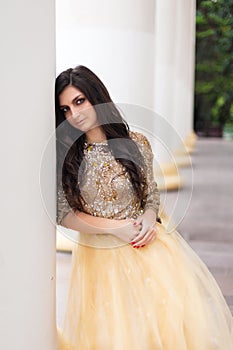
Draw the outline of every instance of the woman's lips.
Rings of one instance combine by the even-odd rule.
[[[81,120],[75,124],[79,125],[82,124],[85,120],[86,119],[83,119]]]

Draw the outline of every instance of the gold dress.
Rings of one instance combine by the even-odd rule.
[[[153,175],[153,155],[150,143],[143,134],[131,131],[130,136],[137,144],[144,158],[148,187],[145,197],[145,208],[153,208],[158,214],[156,239],[150,244],[140,249],[136,249],[111,235],[80,233],[80,244],[74,244],[72,255],[72,270],[68,298],[63,327],[58,329],[59,350],[229,350],[233,350],[233,318],[220,289],[214,278],[204,263],[176,230],[169,234],[159,218],[159,194]],[[105,141],[101,143],[94,143],[85,147],[84,156],[87,162],[86,181],[82,188],[82,194],[87,214],[116,219],[136,218],[144,212],[135,199],[132,185],[121,164],[117,162],[109,152],[108,145]],[[70,209],[63,192],[58,190],[57,224],[61,225],[62,219]]]

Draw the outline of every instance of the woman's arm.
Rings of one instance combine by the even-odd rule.
[[[102,234],[113,233],[117,228],[121,228],[125,226],[129,223],[132,223],[132,220],[128,219],[120,220],[108,219],[100,217],[97,217],[78,211],[75,212],[71,211],[62,219],[61,225],[74,230],[83,232],[91,234]]]
[[[147,186],[144,191],[143,195],[144,209],[144,213],[149,209],[150,214],[153,210],[156,215],[156,221],[161,223],[161,219],[159,216],[160,198],[160,194],[154,177],[154,173],[153,164],[154,156],[150,142],[144,134],[137,132],[133,132],[132,137],[136,142],[143,157],[144,161],[144,168],[143,170],[145,174]]]
[[[57,224],[73,230],[86,232],[87,233],[109,233],[110,229],[121,227],[132,221],[130,220],[120,220],[108,219],[100,217],[96,217],[83,212],[79,211],[74,212],[67,202],[63,189],[59,186],[57,194],[57,215],[56,220]]]
[[[144,209],[144,213],[135,220],[136,226],[141,224],[142,228],[138,236],[131,243],[135,246],[143,246],[152,242],[155,237],[156,233],[156,229],[155,225],[156,221],[161,222],[161,220],[159,216],[160,194],[157,187],[157,184],[154,178],[153,167],[153,162],[154,156],[151,145],[145,135],[135,132],[134,135],[135,141],[137,142],[139,149],[142,154],[144,161],[144,171],[146,178],[147,186],[143,194]]]
[[[116,220],[112,219],[107,219],[90,215],[83,212],[75,211],[77,212],[70,212],[63,218],[62,223],[65,227],[82,232],[89,234],[111,234],[117,237],[123,241],[129,243],[132,239],[136,238],[140,231],[142,226],[142,224],[134,225],[131,219]]]
[[[57,224],[65,227],[71,229],[89,234],[112,234],[124,241],[129,242],[138,235],[142,225],[133,226],[132,220],[128,219],[120,220],[108,219],[100,217],[96,217],[85,213],[80,211],[74,212],[69,205],[64,194],[63,189],[59,188],[57,196],[58,199],[57,204],[57,216],[56,220]]]

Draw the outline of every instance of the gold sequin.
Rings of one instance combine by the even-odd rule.
[[[144,158],[145,164],[145,171],[148,187],[144,189],[143,201],[144,205],[142,207],[136,196],[128,173],[124,172],[125,168],[120,162],[115,160],[114,156],[111,154],[107,141],[84,146],[84,155],[86,163],[86,168],[85,179],[82,183],[80,190],[86,212],[92,215],[112,219],[136,218],[143,213],[146,208],[152,208],[158,213],[160,201],[160,197],[153,174],[153,154],[150,144],[145,136],[138,132],[134,132],[130,131],[130,136],[137,144]],[[71,209],[66,200],[63,192],[60,187],[58,192],[57,219],[57,223],[60,224],[62,219]]]

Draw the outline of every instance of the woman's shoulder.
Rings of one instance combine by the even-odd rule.
[[[152,147],[150,145],[150,143],[148,139],[143,133],[135,131],[129,131],[129,135],[131,139],[141,146],[143,146],[148,148]]]

